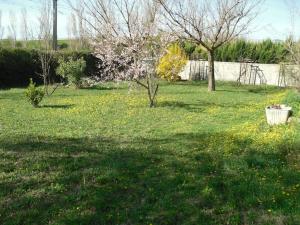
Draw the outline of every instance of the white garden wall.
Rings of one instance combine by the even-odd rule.
[[[215,62],[215,76],[216,80],[223,81],[237,81],[238,78],[240,73],[240,63],[230,62]],[[252,64],[254,65],[258,65],[260,69],[262,69],[266,79],[268,85],[278,85],[278,82],[280,70],[280,65],[278,64]],[[180,74],[182,80],[193,80],[195,76],[196,73],[199,73],[199,68],[205,66],[203,67],[207,67],[208,63],[207,62],[195,61],[188,61],[188,63]],[[289,80],[287,85],[291,86],[296,85],[294,81]]]

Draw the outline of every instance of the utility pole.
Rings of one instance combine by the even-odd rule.
[[[57,51],[55,50],[57,50],[57,44],[58,46],[57,41],[57,1],[59,0],[53,0],[53,50]]]

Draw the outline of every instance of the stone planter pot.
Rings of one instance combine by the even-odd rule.
[[[270,106],[266,108],[266,113],[267,121],[269,125],[276,125],[285,124],[288,122],[289,116],[290,118],[292,108],[284,105],[279,105],[277,106]]]

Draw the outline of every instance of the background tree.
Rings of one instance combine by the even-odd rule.
[[[78,50],[79,49],[87,49],[90,47],[89,46],[86,29],[86,23],[83,18],[84,18],[84,13],[85,11],[81,1],[77,0],[76,5],[76,11],[71,13],[68,18],[68,27],[67,27],[69,39],[70,39],[70,44],[71,48]]]
[[[78,49],[78,37],[77,22],[76,17],[74,13],[71,13],[68,17],[67,31],[68,31],[69,46],[71,49],[76,50]]]
[[[218,48],[234,39],[246,31],[250,23],[258,13],[254,9],[263,1],[259,0],[201,0],[156,0],[163,7],[166,20],[166,25],[180,37],[187,39],[203,47],[207,51],[208,55],[209,68],[208,71],[208,91],[215,91],[215,81],[214,70],[215,52]]]
[[[73,39],[72,42],[73,42],[73,46],[75,50],[78,50],[79,35],[78,31],[77,22],[77,18],[75,14],[73,13],[71,13],[70,18],[70,23],[71,31]]]
[[[29,39],[30,33],[28,21],[28,17],[26,8],[23,8],[21,11],[21,25],[20,29],[23,42],[23,44],[26,48],[27,42]]]
[[[296,40],[295,29],[295,23],[296,18],[298,18],[300,14],[300,5],[297,1],[291,0],[287,0],[286,3],[290,10],[291,23],[291,27],[290,36],[287,40],[286,43],[286,47],[289,53],[287,57],[287,61],[292,64],[297,66],[298,68],[289,70],[287,76],[288,74],[289,78],[293,80],[297,87],[300,92],[300,41]]]
[[[38,52],[41,65],[41,73],[38,74],[43,78],[44,90],[47,95],[52,95],[57,88],[58,86],[57,84],[50,92],[49,87],[53,82],[51,80],[51,65],[53,57],[54,51],[53,49],[52,51],[53,43],[52,41],[51,43],[52,37],[51,30],[52,26],[51,13],[51,2],[44,0],[42,3],[40,10],[40,15],[38,19],[39,23],[39,32],[38,36],[39,42],[39,48],[40,48]]]
[[[17,33],[17,19],[15,13],[16,12],[10,11],[9,14],[9,24],[8,28],[9,32],[9,39],[13,40],[12,41],[12,46],[15,47],[16,47]]]
[[[2,12],[0,9],[0,39],[1,41],[4,35],[4,27],[2,25]]]
[[[88,43],[86,31],[86,24],[84,20],[83,21],[83,17],[85,13],[84,7],[83,6],[81,0],[77,0],[77,6],[76,6],[78,10],[76,12],[76,18],[78,26],[79,42],[79,46],[81,49],[86,48],[88,48]]]

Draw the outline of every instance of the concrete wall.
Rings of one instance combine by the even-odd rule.
[[[240,71],[240,63],[230,62],[215,62],[215,76],[216,80],[223,81],[237,81],[239,77]],[[184,80],[195,80],[195,77],[199,77],[199,72],[203,73],[203,68],[206,70],[208,63],[204,61],[188,61],[188,63],[180,74],[181,78]],[[278,85],[279,76],[280,72],[280,64],[252,64],[258,66],[263,72],[266,79],[266,83],[269,85]],[[294,86],[297,81],[291,78],[287,78],[287,86]],[[294,68],[291,70],[295,71],[295,66],[290,66],[290,68]],[[259,79],[257,79],[257,80],[259,84]]]

